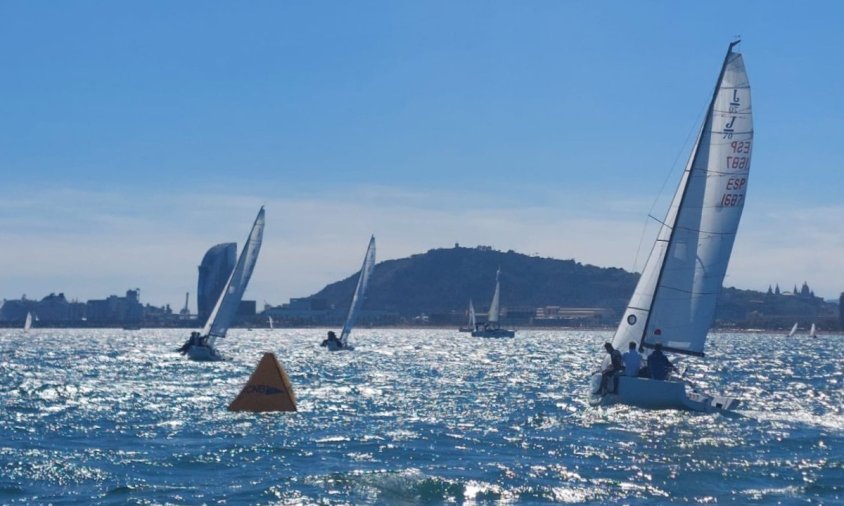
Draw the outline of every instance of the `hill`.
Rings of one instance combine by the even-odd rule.
[[[502,252],[483,246],[472,248],[455,246],[447,249],[434,249],[405,258],[380,262],[374,271],[364,310],[394,313],[406,319],[421,314],[464,313],[471,297],[479,313],[487,310],[495,285],[495,271],[501,267],[501,304],[511,311],[532,312],[535,308],[549,306],[608,308],[614,313],[611,317],[615,322],[625,309],[639,276],[619,268],[604,268],[568,260],[563,260],[524,255],[513,251]],[[720,326],[730,325],[787,328],[795,321],[808,322],[821,319],[833,321],[837,318],[838,307],[810,294],[768,293],[729,287],[722,290],[715,318]],[[343,280],[330,284],[308,298],[321,299],[338,308],[347,308],[357,281],[357,272]]]
[[[512,251],[502,252],[486,247],[469,248],[457,247],[449,249],[435,249],[406,258],[381,262],[374,271],[365,308],[393,312],[403,316],[412,316],[424,313],[464,312],[471,297],[480,312],[486,309],[494,292],[496,270],[501,267],[501,305],[512,309],[518,307],[534,308],[549,305],[580,307],[605,307],[620,311],[625,307],[638,279],[638,275],[618,268],[604,268],[582,264],[573,260],[562,260],[529,256]],[[347,306],[355,287],[357,277],[356,273],[346,279],[330,284],[310,297],[324,299],[332,305]]]

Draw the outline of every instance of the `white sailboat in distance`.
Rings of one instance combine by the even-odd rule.
[[[257,215],[252,228],[234,268],[227,281],[203,329],[199,332],[193,332],[187,342],[178,350],[192,360],[205,361],[222,361],[222,357],[214,346],[217,340],[225,336],[234,319],[244,293],[255,266],[262,242],[265,220],[265,213],[262,205]]]
[[[355,291],[350,306],[348,314],[339,338],[338,339],[333,331],[329,331],[328,338],[323,341],[321,345],[327,347],[329,351],[348,350],[354,349],[347,341],[356,322],[363,304],[370,279],[375,266],[375,262],[376,248],[374,234],[370,240],[363,261]]]
[[[675,194],[644,269],[611,344],[617,350],[624,353],[633,342],[639,351],[651,350],[648,359],[650,374],[656,376],[669,372],[667,360],[658,349],[673,353],[703,356],[706,337],[713,320],[717,298],[721,289],[745,201],[753,137],[750,86],[741,54],[733,51],[737,41],[729,45],[706,115]],[[606,388],[601,389],[602,373],[593,374],[590,405],[604,405],[618,402],[650,409],[681,409],[708,412],[733,409],[739,404],[736,398],[709,395],[696,391],[681,377],[662,378],[607,375]],[[603,361],[604,372],[609,368],[609,354]]]
[[[798,329],[798,322],[795,322],[788,334],[787,337],[793,337]]]
[[[482,325],[474,324],[474,329],[471,335],[474,337],[489,337],[493,338],[506,337],[515,337],[515,331],[500,328],[499,320],[500,314],[500,266],[496,273],[496,282],[495,289],[488,313],[487,321]]]
[[[32,325],[33,318],[31,312],[28,312],[25,319],[24,328],[24,332],[27,332],[31,329]]]
[[[809,336],[815,338],[817,337],[816,325],[813,323],[812,322],[810,329]]]
[[[476,328],[476,316],[472,300],[471,297],[469,301],[468,318],[468,327],[461,327],[457,330],[460,332],[473,332]]]

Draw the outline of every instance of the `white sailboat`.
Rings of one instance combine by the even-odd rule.
[[[348,314],[339,338],[336,338],[333,332],[329,332],[329,338],[323,341],[322,345],[327,347],[330,351],[347,350],[351,350],[354,348],[348,344],[348,338],[356,322],[364,301],[369,282],[375,265],[376,246],[374,236],[372,236],[369,242],[363,261],[355,291],[350,306]]]
[[[798,322],[795,322],[788,334],[787,337],[793,337],[798,329]]]
[[[476,318],[475,311],[473,305],[472,299],[469,300],[468,321],[468,326],[459,328],[459,332],[473,332],[476,328]]]
[[[745,200],[753,134],[749,83],[741,54],[733,51],[736,41],[729,46],[705,119],[678,187],[636,288],[613,339],[613,347],[624,352],[632,341],[640,351],[660,347],[667,352],[703,356],[706,337],[713,320],[716,303],[726,271]],[[617,402],[653,409],[684,409],[696,411],[712,411],[734,409],[739,402],[734,398],[713,396],[687,389],[690,385],[681,378],[655,379],[638,377],[620,376],[614,393],[600,395],[601,372],[593,376],[590,404],[603,405]],[[604,363],[606,369],[609,359],[606,355]]]
[[[817,337],[816,326],[813,322],[810,327],[809,336],[815,338]]]
[[[270,330],[274,330],[274,321],[272,317],[270,316],[268,316],[268,325]]]
[[[475,324],[472,333],[472,337],[515,337],[515,331],[500,328],[499,320],[500,314],[500,266],[496,273],[496,284],[494,294],[490,306],[486,323],[480,326]]]
[[[253,271],[261,246],[265,220],[265,208],[261,207],[238,260],[211,313],[204,327],[201,332],[193,332],[190,338],[179,350],[193,360],[206,361],[223,360],[221,356],[214,346],[217,340],[224,337],[234,319],[243,295]]]
[[[26,317],[25,319],[24,328],[24,332],[28,332],[31,329],[32,325],[33,318],[31,312],[28,312]]]

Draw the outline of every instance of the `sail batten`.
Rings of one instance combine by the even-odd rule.
[[[749,84],[741,55],[733,52],[731,44],[718,78],[710,105],[675,194],[634,293],[614,338],[614,346],[625,350],[630,340],[648,348],[658,343],[675,352],[702,356],[707,332],[713,321],[716,301],[723,282],[744,203],[749,171],[753,132]]]

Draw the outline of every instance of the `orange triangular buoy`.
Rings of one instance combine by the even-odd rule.
[[[228,407],[228,411],[245,411],[260,412],[283,411],[297,411],[295,396],[289,378],[273,353],[264,354],[245,386],[239,394]]]

